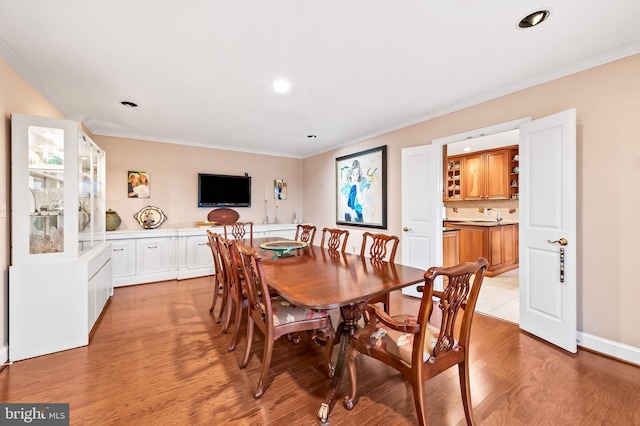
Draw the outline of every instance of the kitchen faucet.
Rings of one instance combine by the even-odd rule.
[[[497,209],[492,208],[488,208],[485,210],[490,211],[494,211],[498,214],[497,215],[496,219],[499,224],[502,225],[503,218],[502,217],[500,213]]]

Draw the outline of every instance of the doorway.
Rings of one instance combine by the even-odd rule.
[[[520,299],[519,276],[519,269],[514,269],[492,277],[485,277],[476,308],[478,312],[503,320],[519,324]],[[483,129],[461,135],[457,135],[434,142],[446,146],[446,155],[451,156],[465,154],[497,148],[519,145],[519,129],[520,121],[506,124],[502,127]],[[443,202],[443,214],[448,219],[489,220],[493,217],[486,216],[481,210],[489,208],[497,209],[505,220],[518,221],[519,199],[517,200],[501,200],[477,202],[465,202],[463,208],[459,201]],[[455,217],[450,217],[454,207],[456,210]]]

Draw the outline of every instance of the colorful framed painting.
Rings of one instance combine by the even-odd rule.
[[[387,224],[386,145],[342,157],[336,158],[336,225],[342,225],[387,229]]]

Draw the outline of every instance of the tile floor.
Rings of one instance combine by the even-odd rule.
[[[515,323],[519,323],[519,270],[517,269],[492,277],[485,277],[481,288],[480,293],[476,307],[476,311],[494,317]]]

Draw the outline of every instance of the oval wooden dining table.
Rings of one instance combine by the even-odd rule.
[[[339,351],[329,392],[319,410],[318,418],[321,423],[327,423],[329,414],[335,403],[335,396],[344,372],[345,362],[345,353],[362,313],[361,308],[366,301],[382,294],[424,281],[424,270],[399,264],[384,262],[373,262],[371,259],[354,254],[331,252],[323,248],[312,246],[292,251],[285,256],[278,256],[278,252],[261,248],[262,243],[284,240],[281,238],[270,237],[249,239],[239,242],[247,247],[251,247],[260,253],[268,284],[281,295],[294,304],[313,309],[332,309],[339,308],[341,313],[341,322],[336,331],[336,342],[339,338]]]

